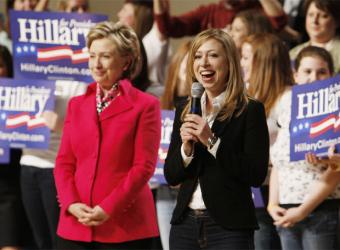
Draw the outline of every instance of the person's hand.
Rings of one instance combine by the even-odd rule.
[[[44,118],[46,125],[50,130],[55,130],[56,128],[57,123],[58,115],[57,113],[53,111],[50,111],[46,110],[48,111],[43,111],[43,113],[41,115],[42,118]]]
[[[286,210],[284,215],[273,223],[277,226],[285,227],[285,228],[294,226],[297,223],[301,221],[308,216],[308,214],[304,212],[304,211],[301,206],[297,207],[293,207]]]
[[[90,217],[92,213],[92,208],[83,203],[74,203],[69,206],[67,211],[78,219],[78,221],[85,220],[85,219]]]
[[[184,122],[181,127],[180,130],[180,135],[182,140],[184,152],[187,156],[190,156],[192,154],[193,148],[193,142],[198,142],[198,138],[191,133],[192,128],[192,124],[188,122]]]
[[[339,169],[340,167],[340,155],[339,153],[335,153],[335,145],[332,145],[328,150],[329,164],[332,169]]]
[[[87,226],[98,226],[102,224],[107,220],[109,219],[109,215],[99,206],[97,204],[92,210],[89,216],[87,217],[85,217],[79,220],[79,222]]]
[[[208,144],[208,139],[213,136],[213,134],[206,120],[202,118],[202,117],[195,114],[187,114],[184,119],[185,123],[186,124],[187,124],[188,133],[192,135],[198,139],[203,145],[207,146]]]
[[[278,205],[268,205],[267,210],[270,215],[274,221],[274,222],[277,221],[283,217],[286,211],[286,209],[281,207]]]

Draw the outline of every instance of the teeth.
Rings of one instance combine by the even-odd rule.
[[[209,75],[213,74],[215,72],[213,71],[202,71],[201,74],[202,76]]]

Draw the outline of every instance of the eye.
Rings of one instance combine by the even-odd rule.
[[[306,74],[311,74],[312,72],[313,71],[309,69],[305,69],[303,72]]]
[[[218,54],[216,53],[212,53],[208,55],[210,56],[208,57],[217,58],[218,56]]]
[[[194,59],[200,59],[202,56],[200,54],[196,54],[194,57]]]

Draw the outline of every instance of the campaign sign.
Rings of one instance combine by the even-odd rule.
[[[9,163],[10,159],[10,154],[9,152],[10,150],[8,145],[4,145],[0,144],[0,164]]]
[[[294,86],[292,90],[292,108],[290,130],[290,157],[291,161],[304,160],[307,152],[315,153],[317,156],[322,157],[327,156],[328,147],[336,143],[338,153],[340,149],[340,130],[339,109],[340,87],[340,74],[335,77],[313,83]]]
[[[107,16],[101,15],[86,14],[66,13],[40,12],[16,11],[10,11],[11,33],[13,41],[14,69],[15,78],[20,79],[31,79],[54,80],[58,79],[67,80],[72,80],[86,82],[91,82],[93,81],[88,68],[88,52],[86,46],[86,37],[89,31],[96,23],[107,20]]]
[[[162,110],[161,113],[161,138],[160,147],[158,151],[158,158],[155,173],[153,177],[151,178],[150,182],[162,184],[167,184],[167,183],[164,177],[164,165],[171,139],[171,137],[173,126],[175,112],[174,111],[166,110]]]
[[[0,78],[0,145],[8,145],[14,148],[47,148],[48,146],[50,135],[50,131],[41,115],[45,110],[54,110],[54,100],[55,82],[51,81],[35,80],[17,80],[2,78]]]

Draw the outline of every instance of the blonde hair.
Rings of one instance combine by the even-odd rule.
[[[111,40],[120,56],[129,57],[130,59],[130,64],[127,70],[123,74],[123,78],[130,78],[139,74],[139,72],[141,69],[141,51],[139,41],[137,36],[133,29],[119,22],[114,22],[106,21],[97,24],[90,30],[87,36],[87,45],[88,49],[89,49],[93,41],[99,39],[107,38]]]
[[[264,104],[266,114],[267,116],[276,101],[285,90],[287,86],[291,86],[294,82],[290,61],[288,49],[280,38],[273,34],[265,33],[260,34],[255,34],[250,36],[245,39],[244,43],[247,43],[251,45],[253,54],[252,65],[252,69],[249,82],[248,94]]]
[[[221,43],[226,56],[227,66],[226,70],[228,71],[225,81],[226,82],[225,87],[226,94],[223,106],[217,118],[220,121],[231,119],[233,115],[239,116],[245,108],[248,102],[248,99],[245,93],[245,89],[241,73],[240,61],[237,49],[233,40],[227,33],[219,29],[208,29],[198,34],[192,42],[188,57],[187,68],[187,83],[190,87],[193,82],[197,81],[195,75],[193,66],[197,50],[207,41],[213,39]],[[182,112],[182,120],[189,111],[191,104],[191,100]]]
[[[165,83],[165,86],[164,93],[161,98],[161,105],[163,109],[168,109],[170,110],[174,108],[174,100],[178,86],[178,84],[181,84],[182,82],[179,78],[179,74],[181,63],[185,57],[188,53],[190,46],[191,42],[189,41],[185,41],[187,42],[182,43],[174,55],[173,55],[168,68],[167,75]],[[190,93],[190,89],[186,81],[185,84],[185,89],[188,96]]]

